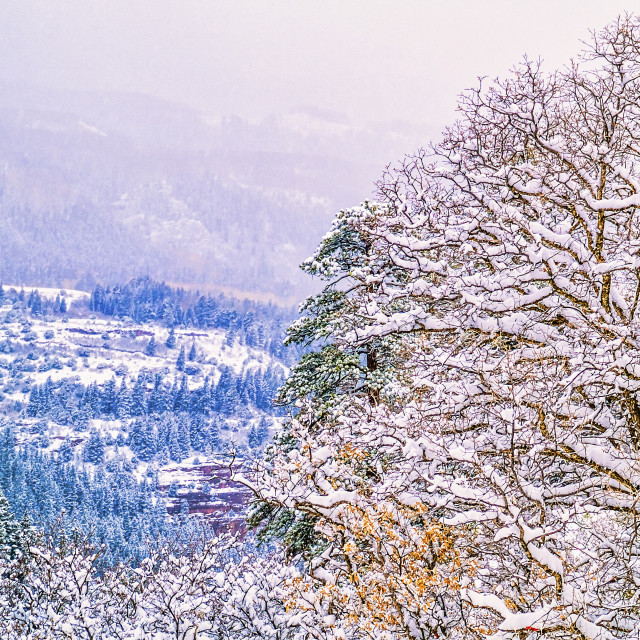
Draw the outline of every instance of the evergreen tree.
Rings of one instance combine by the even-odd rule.
[[[133,415],[133,402],[132,395],[129,391],[126,385],[126,381],[123,376],[120,388],[118,391],[116,398],[116,416],[119,418],[125,418]]]
[[[170,461],[170,455],[168,447],[165,445],[160,451],[159,460],[159,464],[162,466],[166,466]]]
[[[180,386],[176,393],[174,398],[173,407],[174,411],[179,412],[186,411],[189,407],[189,397],[188,382],[187,375],[183,374],[181,379]]]
[[[34,386],[30,392],[28,406],[27,404],[26,412],[29,417],[36,417],[40,415],[42,410],[41,401],[40,391],[38,387]]]
[[[103,437],[97,430],[93,429],[90,433],[89,439],[87,441],[84,446],[83,459],[87,462],[98,465],[104,461],[105,449],[105,445]]]
[[[155,356],[157,347],[156,344],[155,336],[152,336],[149,341],[149,342],[146,347],[145,350],[146,355],[151,356]]]
[[[264,444],[268,440],[269,436],[269,423],[263,415],[260,420],[256,430],[256,434],[260,445]]]
[[[75,431],[85,431],[89,424],[91,417],[89,409],[83,406],[73,412],[71,420]]]
[[[5,496],[0,491],[0,558],[15,558],[23,547],[23,534],[21,524],[17,522],[11,511],[9,504]]]
[[[211,407],[211,386],[210,377],[206,376],[203,386],[195,390],[195,392],[191,394],[190,411],[193,413],[208,415]]]
[[[141,460],[146,461],[152,460],[158,450],[158,442],[154,423],[151,419],[147,418],[142,420],[135,420],[131,426],[129,437],[129,445],[132,450]]]
[[[168,337],[165,344],[167,348],[171,349],[175,348],[176,344],[175,330],[173,326],[170,329]]]
[[[257,432],[255,425],[252,425],[250,431],[248,435],[248,443],[249,447],[254,448],[258,447],[260,444],[259,438]]]
[[[157,439],[155,424],[152,420],[148,419],[146,422],[146,426],[144,434],[143,452],[142,450],[143,459],[147,461],[152,459],[158,451],[158,437]]]
[[[102,408],[102,395],[96,382],[94,380],[85,390],[81,402],[81,406],[85,408],[88,415],[92,417],[97,417],[100,415]]]
[[[33,290],[29,296],[27,303],[27,307],[31,309],[31,313],[34,315],[41,315],[43,308],[42,300],[38,290]]]
[[[144,439],[145,423],[140,419],[135,419],[130,423],[128,445],[135,454],[139,456],[144,449]]]
[[[213,451],[220,450],[221,446],[220,431],[219,423],[217,418],[215,418],[209,423],[208,434],[208,443]]]
[[[183,449],[181,445],[178,426],[173,419],[168,425],[167,441],[166,442],[170,458],[172,461],[179,462],[183,459]]]
[[[188,356],[188,360],[191,361],[195,361],[197,356],[195,341],[194,341],[190,349]]]
[[[183,371],[185,366],[185,363],[186,359],[184,346],[182,346],[179,353],[176,363],[176,366],[179,371]]]
[[[141,416],[147,414],[147,406],[144,385],[144,380],[142,375],[139,375],[133,388],[132,393],[131,416]]]
[[[155,413],[159,414],[171,409],[171,399],[163,382],[162,374],[156,373],[154,381],[154,388],[149,399],[148,406],[149,413]]]
[[[206,451],[206,446],[208,441],[207,426],[207,422],[202,414],[192,414],[189,417],[189,428],[190,448],[197,451],[202,452]]]
[[[178,441],[180,448],[180,452],[183,459],[189,456],[191,448],[191,422],[187,413],[180,413],[177,418],[177,429]]]
[[[105,383],[101,396],[101,413],[108,415],[115,415],[117,410],[117,396],[116,383],[114,377]]]

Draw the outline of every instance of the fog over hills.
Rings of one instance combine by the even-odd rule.
[[[266,294],[287,302],[300,298],[312,285],[296,267],[314,248],[336,209],[358,203],[369,195],[386,164],[414,149],[417,140],[428,141],[428,134],[399,124],[354,124],[344,115],[309,108],[254,121],[233,117],[210,116],[172,102],[136,94],[75,92],[2,84],[0,88],[0,235],[4,249],[0,255],[0,281],[15,284],[89,287],[96,281],[107,282],[144,274],[183,285],[230,290],[242,294]]]

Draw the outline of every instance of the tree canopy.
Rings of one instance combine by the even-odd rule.
[[[296,606],[324,611],[327,632],[365,638],[504,637],[636,638],[640,632],[640,545],[636,536],[640,511],[640,325],[638,314],[640,288],[640,20],[627,15],[596,34],[581,55],[564,70],[546,73],[539,62],[523,60],[506,79],[487,82],[460,97],[458,122],[447,130],[441,142],[408,158],[380,181],[376,200],[341,212],[305,269],[327,280],[325,290],[302,305],[303,318],[292,327],[289,340],[312,348],[293,371],[281,397],[296,409],[253,483],[260,500],[251,517],[268,534],[282,537],[291,555],[304,560],[309,579],[299,593]]]

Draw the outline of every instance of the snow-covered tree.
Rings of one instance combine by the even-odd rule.
[[[173,326],[171,326],[165,345],[167,348],[171,349],[175,348],[176,344],[175,329]]]
[[[104,583],[96,578],[96,564],[101,555],[101,550],[88,546],[86,540],[77,534],[58,538],[55,544],[41,539],[30,547],[29,552],[17,560],[2,566],[0,582],[0,630],[2,637],[8,640],[27,639],[58,639],[75,638],[92,639],[102,637],[101,632],[113,611],[107,611],[105,605],[108,600],[105,596]]]
[[[640,20],[625,16],[594,36],[589,48],[568,69],[548,74],[526,59],[508,78],[468,92],[460,99],[460,119],[437,146],[408,159],[379,184],[379,201],[341,212],[306,269],[330,281],[324,292],[308,301],[290,335],[295,342],[316,346],[292,372],[282,398],[298,406],[253,486],[262,501],[251,516],[303,557],[311,580],[299,596],[341,619],[355,636],[387,638],[472,637],[637,638],[640,634],[640,544],[636,535],[640,511],[640,114]]]
[[[155,356],[157,347],[156,341],[154,335],[152,335],[145,349],[145,351],[146,355],[151,356]]]
[[[116,396],[115,405],[115,411],[118,418],[125,418],[132,415],[133,401],[132,396],[126,385],[126,379],[123,377],[121,384]]]
[[[7,640],[97,640],[103,638],[152,638],[156,640],[245,640],[257,638],[272,640],[333,640],[334,636],[324,630],[328,627],[312,608],[294,617],[287,612],[289,593],[301,580],[298,572],[274,557],[269,558],[248,553],[237,540],[227,535],[202,541],[157,548],[136,568],[121,564],[109,570],[99,570],[105,549],[91,545],[81,534],[56,531],[54,536],[42,537],[31,545],[30,552],[13,561],[0,560],[0,636]]]
[[[178,357],[176,361],[176,367],[179,371],[183,371],[185,366],[185,363],[186,359],[184,346],[182,346],[179,353]]]
[[[84,445],[83,452],[83,459],[87,462],[94,464],[99,464],[103,462],[105,453],[105,443],[101,433],[94,429],[90,433],[90,434],[88,439]]]
[[[16,520],[12,512],[9,503],[0,490],[0,557],[5,558],[12,558],[19,554],[24,546],[25,536],[29,532],[24,530],[20,523]]]

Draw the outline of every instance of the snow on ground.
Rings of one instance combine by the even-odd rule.
[[[24,291],[26,296],[37,290],[42,297],[54,300],[58,296],[65,299],[69,303],[84,299],[88,299],[91,295],[87,292],[78,290],[40,287],[24,287],[20,285],[3,284],[3,288],[7,290],[14,289],[19,292],[22,288]]]
[[[244,368],[267,368],[274,360],[266,353],[241,344],[236,340],[230,345],[223,330],[175,329],[176,347],[169,350],[165,345],[169,332],[168,328],[151,325],[134,325],[129,322],[98,318],[55,320],[36,319],[30,320],[30,332],[23,332],[24,325],[17,322],[0,325],[0,341],[7,339],[26,355],[31,351],[39,357],[33,360],[36,370],[30,376],[33,382],[41,386],[49,377],[54,381],[64,378],[74,377],[85,386],[95,381],[100,386],[115,376],[119,379],[125,378],[128,384],[133,384],[143,368],[154,372],[175,373],[175,363],[183,346],[187,354],[195,342],[197,358],[191,364],[199,369],[199,373],[189,376],[190,388],[200,385],[206,375],[217,383],[222,366],[230,367],[237,375]],[[39,371],[46,358],[57,358],[63,366]],[[151,336],[155,336],[157,347],[155,355],[151,356],[145,352]],[[13,399],[20,400],[19,394]]]
[[[82,431],[71,425],[58,424],[50,418],[19,417],[12,406],[27,406],[33,385],[43,385],[49,380],[70,379],[87,386],[94,382],[101,386],[115,378],[118,388],[122,381],[131,389],[143,369],[151,374],[162,373],[166,385],[183,376],[175,365],[182,346],[187,355],[195,343],[196,358],[187,362],[189,389],[200,387],[208,376],[212,382],[217,382],[224,367],[229,367],[238,375],[244,369],[265,368],[273,364],[286,368],[266,352],[251,348],[219,329],[175,328],[176,345],[172,350],[165,346],[170,330],[164,326],[100,317],[68,318],[58,314],[44,317],[12,313],[11,307],[0,302],[0,311],[5,312],[0,327],[0,400],[8,415],[15,417],[17,445],[36,443],[43,451],[56,452],[66,440],[71,444],[75,460],[81,461],[85,443],[93,430],[100,432],[106,443],[105,460],[128,464],[134,476],[141,480],[157,474],[161,486],[178,485],[182,492],[176,499],[186,495],[193,509],[209,509],[213,502],[225,501],[236,506],[242,502],[242,497],[228,497],[235,491],[242,495],[242,489],[231,487],[225,480],[218,489],[203,473],[205,468],[224,467],[219,453],[196,453],[179,463],[142,462],[124,443],[131,419],[109,420],[90,419]],[[247,446],[249,429],[261,420],[258,414],[245,413],[242,417],[227,416],[222,423],[219,437],[232,448]],[[64,297],[68,304],[88,297],[87,292],[34,287],[24,289],[25,297],[37,289],[42,298]],[[146,353],[152,335],[157,343],[155,355]],[[85,463],[90,471],[94,465]]]

